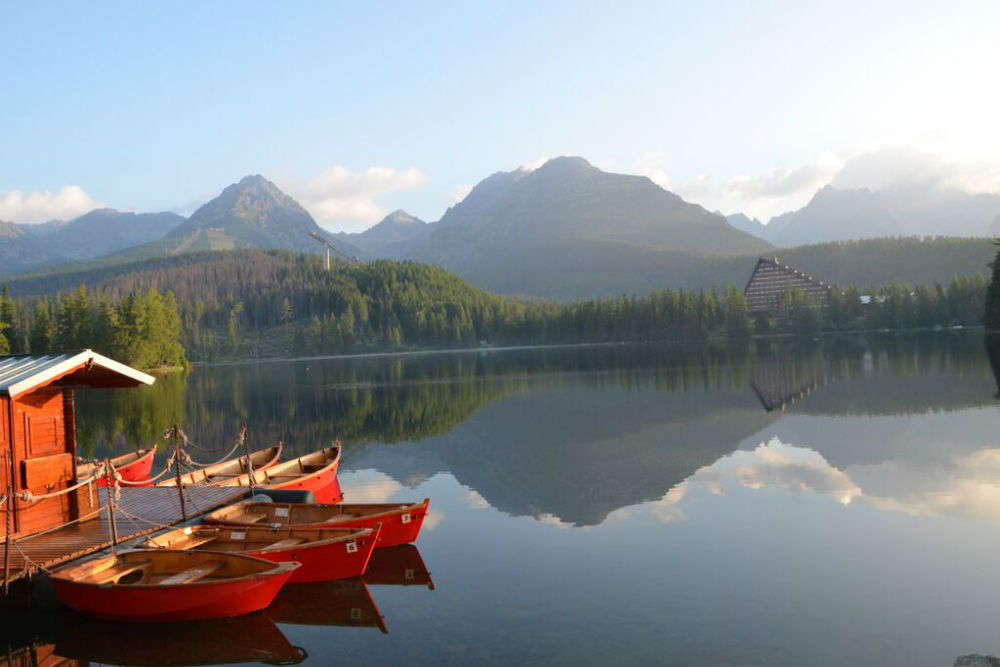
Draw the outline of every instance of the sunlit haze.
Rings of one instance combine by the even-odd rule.
[[[663,3],[476,3],[454,6],[264,3],[198,3],[176,8],[141,3],[97,6],[7,4],[0,25],[2,103],[0,107],[0,220],[30,222],[71,217],[101,205],[136,211],[175,210],[186,214],[246,173],[262,173],[293,195],[328,229],[359,231],[397,207],[434,221],[484,176],[560,155],[581,155],[603,170],[647,175],[660,185],[710,209],[767,218],[803,205],[818,188],[834,180],[856,187],[887,187],[911,179],[976,191],[1000,191],[1000,133],[997,129],[1000,3],[750,3],[676,6]]]

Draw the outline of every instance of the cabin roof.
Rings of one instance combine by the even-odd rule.
[[[153,384],[156,378],[87,349],[77,353],[52,355],[22,355],[0,356],[0,394],[12,397],[58,382],[62,385],[106,388],[129,387]]]

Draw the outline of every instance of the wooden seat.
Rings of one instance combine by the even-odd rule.
[[[280,548],[284,548],[294,546],[301,544],[307,540],[300,538],[287,538],[274,543],[268,545],[264,547],[265,549]]]
[[[103,584],[113,582],[131,573],[142,570],[150,565],[150,561],[147,560],[128,565],[124,567],[113,567],[102,571],[92,576],[88,583]]]
[[[245,513],[242,517],[243,520],[248,523],[254,523],[259,522],[267,518],[267,513]]]
[[[183,543],[183,549],[193,549],[211,542],[217,540],[217,535],[207,535],[209,536],[195,537],[187,542]],[[173,548],[179,548],[178,546]]]
[[[176,585],[190,583],[197,581],[213,573],[223,567],[223,562],[219,561],[210,561],[169,576],[156,583],[159,585]]]

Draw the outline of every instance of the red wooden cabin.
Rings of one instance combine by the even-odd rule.
[[[76,449],[74,387],[108,388],[131,387],[155,382],[153,377],[88,350],[76,354],[0,356],[0,496],[7,494],[11,479],[15,496],[26,490],[37,496],[68,488],[76,484]],[[20,498],[5,502],[0,517],[0,536],[6,535],[7,511],[12,513],[12,534],[21,536],[37,533],[95,512],[99,503],[97,490],[84,487],[74,492],[35,502],[26,502]]]

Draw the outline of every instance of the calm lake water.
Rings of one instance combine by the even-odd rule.
[[[307,452],[338,438],[346,444],[340,477],[348,502],[433,499],[419,545],[379,555],[368,581],[306,586],[285,593],[267,614],[223,623],[132,632],[63,614],[35,614],[12,644],[81,660],[118,664],[264,662],[449,665],[488,664],[590,665],[633,664],[773,665],[951,665],[960,654],[1000,654],[1000,426],[996,380],[982,333],[954,333],[758,343],[751,349],[634,345],[286,361],[207,367],[135,391],[78,393],[79,439],[93,453],[107,452],[108,444],[150,439],[171,422],[182,423],[197,446],[225,452],[245,417],[256,447],[282,439],[293,452]]]

